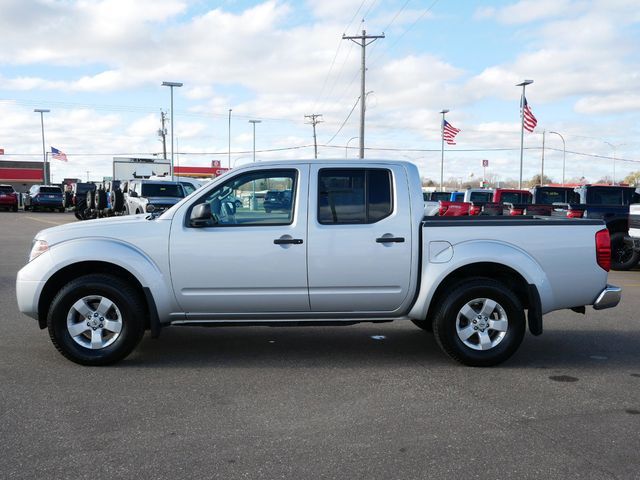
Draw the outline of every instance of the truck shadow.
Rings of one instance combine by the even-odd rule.
[[[164,329],[159,339],[145,338],[134,352],[117,366],[142,368],[171,367],[264,368],[342,368],[423,366],[429,368],[454,367],[459,365],[441,351],[432,335],[411,325],[362,325],[349,327],[221,327],[217,328],[179,327]],[[518,352],[499,368],[547,368],[622,367],[640,371],[640,331],[574,330],[548,329],[541,337],[534,337],[528,334]]]

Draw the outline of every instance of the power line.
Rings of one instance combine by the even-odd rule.
[[[327,145],[332,142],[335,138],[340,132],[347,122],[358,104],[358,102],[360,99],[360,97],[358,97],[351,110],[346,118],[341,125],[338,130],[331,138],[327,143]]]

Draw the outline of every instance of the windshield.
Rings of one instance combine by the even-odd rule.
[[[544,189],[536,190],[536,203],[540,204],[567,203],[579,203],[579,195],[575,192],[569,189]]]
[[[492,200],[493,196],[493,192],[471,192],[470,197],[470,201],[475,202],[489,202]]]
[[[524,203],[527,204],[531,203],[531,194],[528,192],[501,192],[501,203],[509,203],[520,204]]]
[[[13,187],[11,186],[0,186],[0,193],[13,193],[14,191]]]
[[[177,184],[162,183],[164,184],[142,184],[141,196],[146,197],[175,197],[182,198],[185,196],[182,187]]]
[[[638,195],[633,188],[615,187],[592,187],[587,189],[587,204],[604,205],[628,205],[639,201]]]
[[[60,188],[58,187],[40,187],[39,191],[41,192],[39,193],[54,194],[61,194],[62,192]]]

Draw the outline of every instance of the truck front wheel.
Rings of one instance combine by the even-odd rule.
[[[489,278],[474,278],[454,285],[440,304],[434,319],[434,332],[437,342],[444,352],[457,361],[470,366],[483,367],[496,365],[510,358],[522,342],[526,325],[523,307],[515,294],[501,283]]]
[[[47,318],[48,331],[53,344],[66,358],[83,365],[106,365],[114,363],[126,357],[138,344],[144,333],[144,321],[145,309],[136,291],[127,283],[114,276],[102,274],[93,274],[80,277],[70,282],[59,291],[52,302]]]

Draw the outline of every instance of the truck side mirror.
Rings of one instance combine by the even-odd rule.
[[[129,196],[134,197],[132,198],[136,198],[138,197],[138,193],[134,191],[130,192],[129,191]]]
[[[192,210],[190,215],[189,224],[191,227],[198,228],[204,227],[211,226],[217,223],[215,219],[212,215],[211,207],[209,203],[205,202],[195,206]]]

